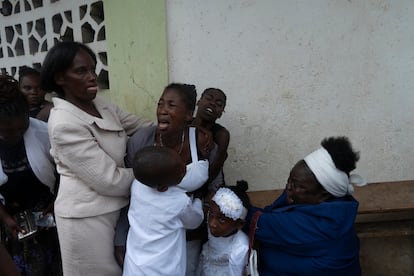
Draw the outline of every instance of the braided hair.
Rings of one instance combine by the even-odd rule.
[[[173,89],[173,90],[177,91],[182,98],[185,104],[187,109],[192,112],[194,112],[196,104],[197,93],[195,85],[178,83],[172,83],[165,87],[164,92],[169,89]]]

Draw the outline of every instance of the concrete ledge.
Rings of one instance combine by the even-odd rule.
[[[355,188],[354,196],[359,202],[358,214],[369,214],[386,213],[410,211],[410,210],[414,211],[414,180],[405,181],[383,182],[371,183],[365,186]],[[283,191],[283,189],[279,189],[277,190],[253,191],[248,193],[250,199],[253,206],[264,207],[272,203]]]

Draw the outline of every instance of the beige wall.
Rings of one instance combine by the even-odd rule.
[[[199,93],[210,86],[222,88],[228,95],[228,106],[220,122],[228,128],[232,134],[229,150],[229,157],[225,165],[225,173],[228,184],[233,184],[238,179],[247,179],[252,189],[258,190],[283,187],[290,169],[296,162],[318,146],[322,138],[333,135],[348,135],[355,147],[362,152],[357,172],[365,176],[369,182],[393,180],[414,179],[414,149],[413,144],[414,130],[412,122],[414,106],[414,2],[409,0],[305,1],[263,0],[259,1],[219,0],[183,0],[167,2],[169,76],[171,80],[197,84]]]
[[[412,126],[414,58],[414,2],[408,0],[302,1],[263,0],[259,1],[217,0],[205,1],[195,0],[165,1],[124,1],[122,6],[116,1],[105,0],[105,5],[111,89],[110,98],[126,109],[149,118],[155,118],[155,104],[168,80],[197,84],[199,95],[203,89],[213,86],[222,88],[228,94],[228,106],[220,122],[228,128],[232,135],[225,170],[226,178],[230,184],[241,178],[248,180],[253,191],[283,186],[293,164],[318,146],[322,137],[345,134],[362,153],[357,172],[366,176],[368,182],[414,179],[414,151],[412,144],[414,130]]]

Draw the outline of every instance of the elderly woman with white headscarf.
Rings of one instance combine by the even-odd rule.
[[[359,159],[359,154],[353,150],[349,140],[345,137],[330,137],[321,142],[322,147],[307,156],[293,167],[288,178],[285,191],[273,204],[263,209],[253,207],[249,211],[247,222],[258,223],[255,232],[255,240],[260,242],[259,255],[259,271],[261,275],[360,275],[359,250],[359,241],[353,227],[359,203],[352,197],[353,185],[364,185],[365,181],[359,175],[350,175],[350,172],[356,168],[356,163]],[[258,220],[253,218],[258,216]]]

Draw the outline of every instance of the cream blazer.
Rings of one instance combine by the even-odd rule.
[[[55,203],[55,213],[59,216],[69,218],[82,218],[104,214],[118,210],[127,205],[130,193],[130,187],[134,177],[132,169],[124,167],[124,157],[126,153],[126,144],[128,137],[139,128],[151,125],[151,121],[146,121],[132,114],[126,113],[115,105],[97,97],[94,101],[95,106],[101,115],[102,119],[90,115],[65,100],[58,98],[53,99],[54,107],[51,111],[48,123],[48,128],[51,145],[51,154],[54,158],[60,178],[60,184],[58,193]]]

